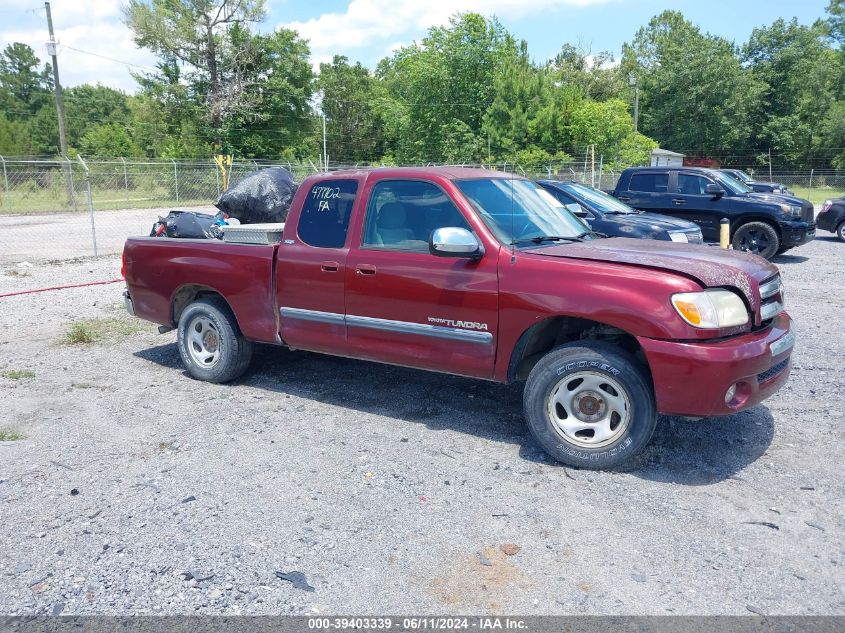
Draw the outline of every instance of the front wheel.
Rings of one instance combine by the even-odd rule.
[[[776,255],[780,247],[780,241],[776,230],[770,225],[764,222],[749,222],[737,228],[733,236],[732,245],[734,249],[756,254],[768,260]]]
[[[215,383],[224,383],[235,379],[242,375],[249,365],[253,350],[252,343],[243,337],[234,316],[224,300],[217,298],[204,298],[191,303],[180,315],[177,337],[177,345],[184,365],[191,376],[197,379]]]
[[[531,371],[524,391],[524,410],[530,431],[548,454],[558,461],[568,465],[596,469],[614,468],[628,461],[642,451],[651,439],[657,420],[655,401],[647,371],[625,352],[607,343],[596,341],[576,341],[556,348],[543,357]]]
[[[845,242],[845,220],[838,225],[838,226],[836,230],[836,234],[839,240]]]

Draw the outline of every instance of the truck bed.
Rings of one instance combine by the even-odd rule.
[[[167,326],[176,327],[175,315],[202,290],[215,291],[226,298],[246,337],[252,340],[270,343],[278,343],[278,323],[274,287],[277,244],[242,244],[202,239],[191,240],[185,239],[138,237],[127,240],[124,252],[125,275],[137,316]]]

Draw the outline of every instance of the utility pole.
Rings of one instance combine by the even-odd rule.
[[[323,116],[323,150],[324,170],[328,172],[328,158],[327,151],[326,128],[326,118],[324,113]]]
[[[635,74],[633,72],[629,74],[629,86],[634,88],[634,114],[633,118],[634,130],[635,134],[638,130],[639,98],[639,91],[638,80]]]
[[[54,82],[54,93],[57,113],[60,147],[60,151],[63,158],[67,161],[67,145],[62,90],[59,75],[56,44],[54,36],[53,26],[50,3],[45,1],[45,7],[49,36],[49,41],[47,44],[47,51],[52,59],[52,67]],[[66,164],[64,168],[67,191],[69,204],[74,204],[73,188],[71,183],[70,174],[70,167]]]

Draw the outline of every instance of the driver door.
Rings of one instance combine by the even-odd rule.
[[[436,256],[429,253],[428,242],[433,230],[444,227],[472,228],[446,192],[435,183],[422,180],[377,180],[369,191],[364,222],[357,245],[348,253],[346,269],[346,317],[348,346],[354,356],[389,363],[487,378],[493,376],[498,320],[498,251],[485,253],[478,259]]]

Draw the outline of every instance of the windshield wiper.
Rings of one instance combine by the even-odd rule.
[[[584,238],[592,233],[588,232],[584,232],[574,236],[539,236],[531,238],[523,238],[511,241],[510,245],[515,245],[528,243],[539,244],[545,241],[563,241],[580,242],[584,241]]]

